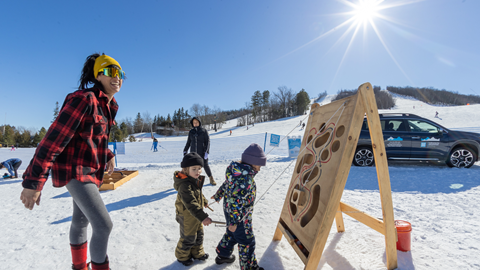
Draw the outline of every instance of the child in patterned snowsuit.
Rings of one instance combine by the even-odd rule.
[[[252,144],[243,152],[241,163],[236,162],[232,162],[226,170],[226,179],[213,197],[217,202],[224,198],[223,208],[226,221],[227,229],[216,249],[217,254],[216,261],[217,264],[228,263],[233,263],[236,257],[232,254],[235,245],[238,244],[239,258],[240,266],[242,270],[263,270],[263,268],[258,266],[255,254],[255,239],[252,226],[252,216],[254,203],[256,195],[256,185],[254,179],[255,175],[260,171],[260,167],[266,165],[266,157],[261,147],[257,144]]]

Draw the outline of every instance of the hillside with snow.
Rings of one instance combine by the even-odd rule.
[[[115,190],[100,192],[114,224],[109,244],[110,267],[115,270],[204,269],[214,270],[239,269],[238,261],[228,265],[215,265],[215,248],[225,231],[224,227],[208,226],[204,228],[205,235],[204,246],[210,258],[204,262],[196,261],[190,268],[177,263],[174,252],[179,236],[179,227],[175,220],[175,206],[176,192],[173,188],[173,172],[179,169],[187,136],[169,137],[159,136],[159,152],[151,152],[152,140],[144,137],[141,142],[125,143],[125,155],[117,155],[118,168],[139,171],[139,175]],[[480,237],[477,231],[480,220],[480,211],[477,206],[480,195],[480,161],[468,169],[449,168],[443,165],[427,163],[391,162],[389,167],[395,219],[409,221],[412,225],[412,243],[410,252],[397,251],[399,270],[425,269],[480,269],[478,254],[480,250]],[[0,240],[0,269],[71,269],[71,259],[68,235],[72,212],[72,200],[66,188],[53,188],[50,179],[42,192],[41,204],[30,211],[24,208],[19,198],[22,188],[20,179],[0,180],[0,226],[2,233]],[[253,213],[253,226],[256,239],[256,253],[259,265],[268,270],[279,269],[303,269],[303,264],[284,237],[279,243],[272,241],[296,160],[288,157],[287,140],[283,140],[278,148],[269,147],[267,139],[268,162],[256,176],[258,202]],[[346,232],[338,234],[333,224],[318,269],[387,269],[384,238],[381,234],[344,215]],[[224,181],[225,169],[232,160],[239,160],[244,149],[251,143],[265,144],[265,135],[304,136],[299,123],[307,120],[308,114],[237,128],[235,120],[228,121],[219,132],[210,131],[211,146],[209,160],[212,173],[219,185]],[[381,110],[380,113],[412,113],[432,120],[448,128],[480,132],[480,105],[449,107],[432,106],[416,100],[396,96],[396,107],[391,110]],[[374,167],[352,167],[341,200],[375,217],[382,217],[376,172]],[[0,148],[0,161],[15,157],[24,160],[18,173],[22,174],[36,149],[20,148],[15,151]],[[213,220],[224,221],[222,204],[213,204],[213,212],[207,212]],[[202,190],[208,199],[214,194],[218,187],[208,184]],[[326,104],[332,99],[329,95],[320,104]],[[440,117],[434,117],[437,110]]]

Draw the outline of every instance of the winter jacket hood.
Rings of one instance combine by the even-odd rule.
[[[199,127],[202,127],[202,123],[200,119],[196,117],[193,117],[190,122],[191,125],[194,129],[193,120],[197,120],[199,123]]]
[[[195,117],[189,122],[191,123],[193,128],[190,130],[188,135],[187,142],[184,148],[184,154],[186,154],[190,148],[190,152],[194,152],[198,153],[203,158],[205,153],[209,153],[209,149],[210,145],[209,135],[206,129],[202,127],[200,120],[196,117]],[[193,121],[194,119],[198,120],[200,124],[198,127],[193,127]]]
[[[209,216],[203,210],[205,205],[209,204],[208,203],[202,192],[202,188],[204,183],[204,176],[201,176],[197,179],[184,174],[184,173],[177,171],[174,174],[174,187],[178,192],[176,202],[175,201],[176,213],[177,215],[190,216],[190,215],[194,217],[201,222]]]
[[[178,171],[177,170],[174,174],[174,189],[178,191],[180,186],[180,185],[188,183],[194,185],[197,189],[202,189],[203,187],[205,176],[201,175],[198,179],[196,179],[187,175],[182,172]]]
[[[253,167],[247,164],[243,164],[238,162],[233,162],[227,167],[226,171],[226,174],[230,174],[233,177],[240,177],[239,179],[245,179],[241,177],[239,176],[245,175],[243,176],[250,175],[251,177],[255,177],[255,176],[258,172],[253,169]]]

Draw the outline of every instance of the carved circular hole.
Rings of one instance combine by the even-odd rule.
[[[297,167],[297,174],[301,172],[302,167],[307,164],[307,165],[312,163],[313,159],[314,159],[312,154],[305,154],[300,160],[300,161]]]
[[[319,137],[315,140],[315,148],[319,148],[320,147],[326,143],[327,143],[328,140],[330,136],[330,132],[328,132],[323,135]]]
[[[311,134],[309,137],[308,135],[307,142],[305,143],[309,144],[313,137]]]
[[[303,184],[305,184],[307,180],[310,181],[314,179],[319,175],[319,171],[320,171],[318,167],[317,166],[311,171],[304,174],[302,181],[303,179]]]
[[[334,152],[338,151],[338,150],[340,147],[340,141],[337,140],[336,142],[335,140],[332,146],[332,152]]]
[[[296,215],[297,209],[296,205],[290,201],[290,203],[289,203],[292,214],[292,215]],[[294,190],[299,188],[299,187],[298,183],[294,188]],[[292,195],[292,196],[296,195],[296,193],[295,191]]]
[[[293,192],[293,201],[295,201],[295,203],[298,199],[298,193],[297,192]]]
[[[329,155],[329,151],[330,150],[326,149],[321,153],[321,160],[324,161],[328,159]]]
[[[339,127],[338,127],[336,132],[336,136],[337,138],[342,136],[343,135],[345,131],[345,127],[343,125]]]
[[[300,222],[300,226],[304,227],[313,219],[317,212],[319,205],[320,197],[320,193],[321,189],[319,185],[316,185],[313,189],[311,203],[312,201],[312,203],[308,210],[302,218]]]
[[[320,133],[321,133],[325,130],[326,126],[325,123],[323,123],[320,125],[319,132]]]

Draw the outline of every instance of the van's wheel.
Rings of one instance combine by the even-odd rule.
[[[449,167],[466,168],[470,168],[474,164],[477,159],[475,152],[474,152],[470,149],[466,147],[460,146],[462,147],[457,147],[453,149],[449,155],[447,160],[446,163]]]
[[[374,163],[374,157],[373,152],[371,147],[359,147],[356,151],[354,156],[353,163],[356,166],[372,166]]]

